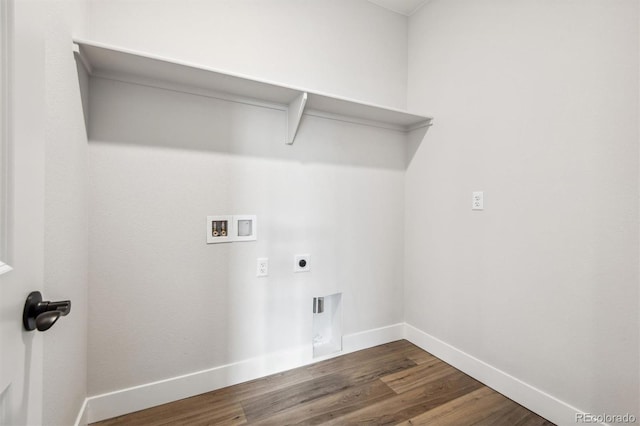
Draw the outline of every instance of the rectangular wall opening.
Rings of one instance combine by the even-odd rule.
[[[313,298],[313,356],[318,357],[342,351],[342,328],[341,293],[337,293],[331,295]]]

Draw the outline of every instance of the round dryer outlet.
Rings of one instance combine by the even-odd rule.
[[[294,256],[294,272],[309,272],[311,264],[310,263],[310,255],[308,254],[300,254]]]

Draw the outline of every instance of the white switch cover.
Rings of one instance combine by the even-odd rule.
[[[483,191],[477,191],[472,193],[472,210],[482,210],[484,209],[483,204]]]
[[[257,277],[264,277],[268,276],[268,258],[258,258],[257,261]]]

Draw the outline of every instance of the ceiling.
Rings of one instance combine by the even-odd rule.
[[[408,16],[412,15],[416,11],[424,4],[430,0],[368,0],[368,1],[382,7],[390,10],[394,12]]]

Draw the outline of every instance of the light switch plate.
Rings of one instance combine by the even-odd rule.
[[[472,195],[472,210],[482,210],[484,209],[483,202],[483,191],[474,191]]]

